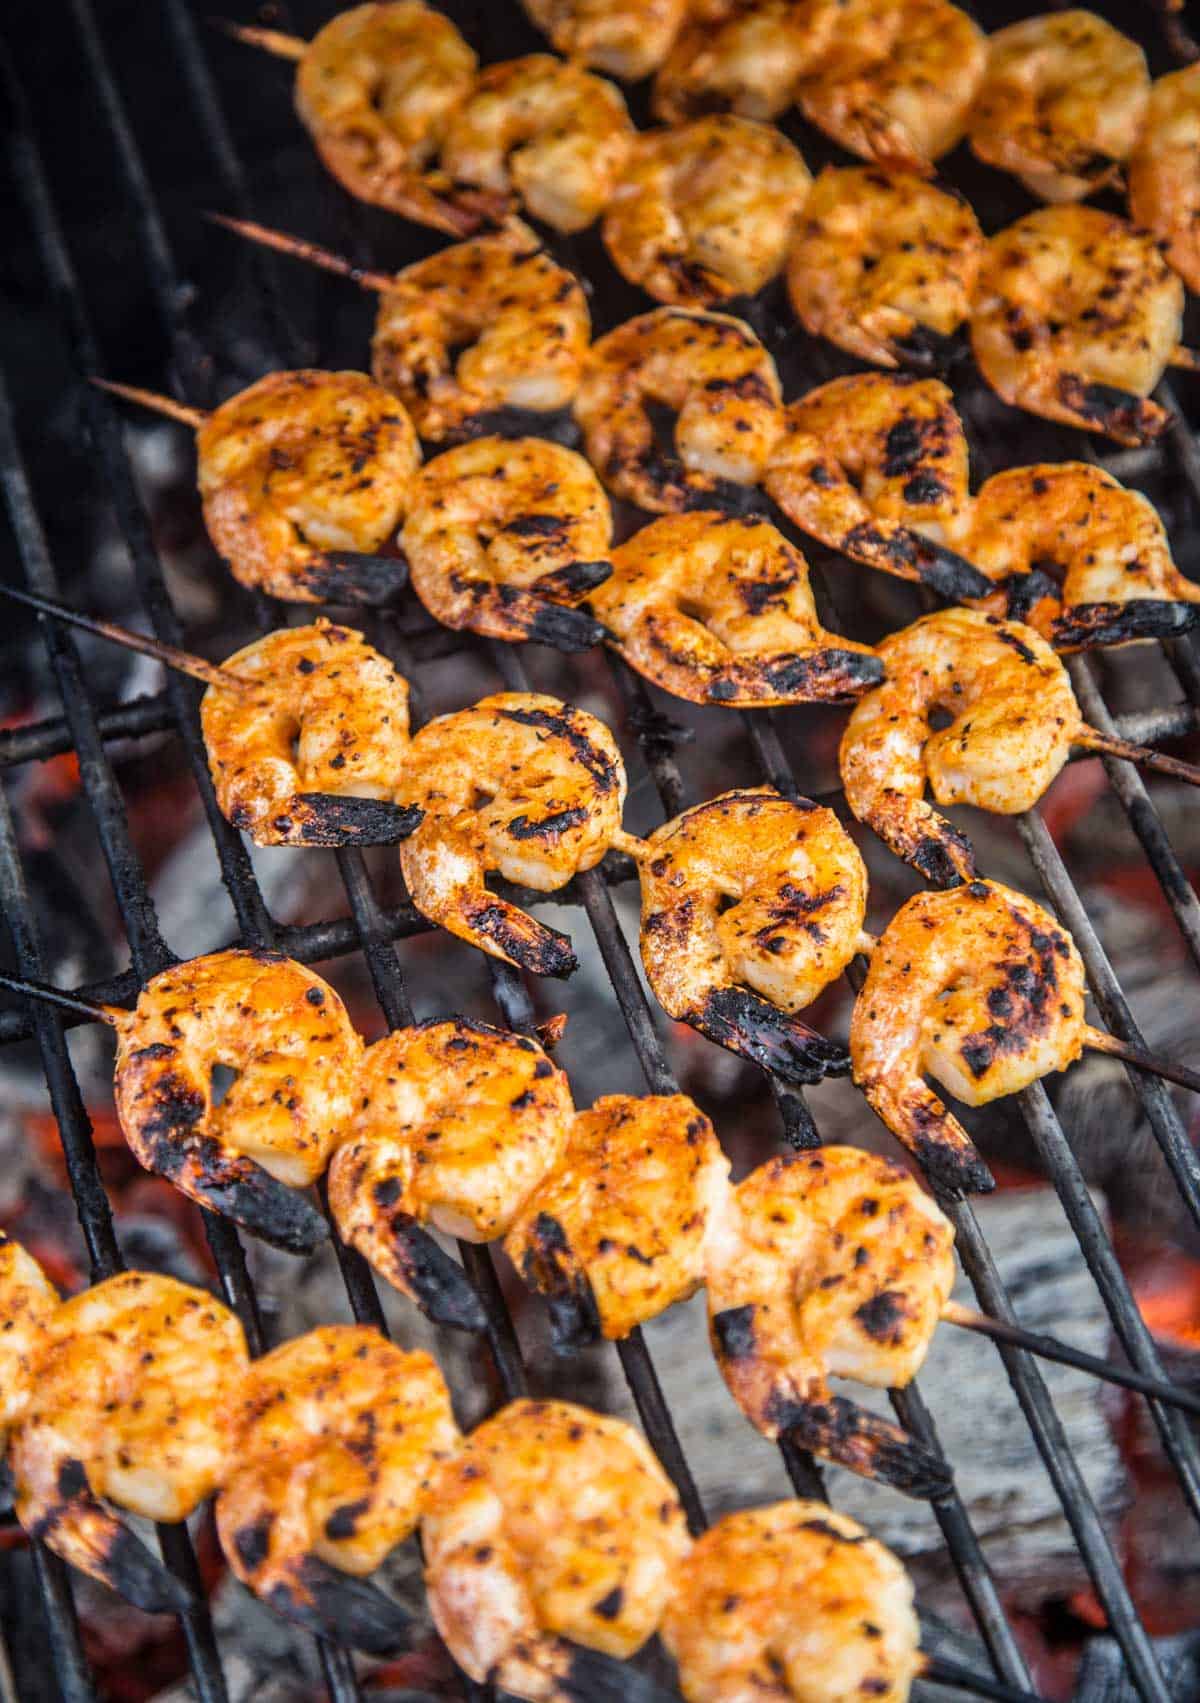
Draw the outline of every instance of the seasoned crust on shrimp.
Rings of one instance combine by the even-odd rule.
[[[473,92],[449,120],[442,148],[442,165],[455,181],[478,186],[498,199],[516,196],[532,216],[567,234],[590,225],[607,205],[623,171],[635,133],[622,94],[615,84],[549,54],[533,54],[488,66],[477,79]]]
[[[534,232],[514,218],[500,228],[451,247],[403,269],[380,299],[372,347],[372,373],[379,383],[403,402],[423,439],[450,443],[485,430],[488,417],[503,409],[550,412],[569,405],[577,387],[590,338],[590,321],[585,293],[576,277],[547,253]]]
[[[986,242],[967,202],[909,172],[886,172],[877,167],[828,168],[820,174],[801,216],[788,259],[788,291],[795,312],[807,330],[866,360],[888,367],[935,362],[970,312],[971,296]]]
[[[1084,971],[1075,945],[1048,912],[1027,897],[997,883],[976,880],[950,891],[918,893],[898,911],[870,957],[868,974],[854,1008],[850,1038],[855,1080],[887,1127],[909,1146],[930,1175],[950,1182],[958,1170],[969,1187],[971,1169],[983,1170],[964,1129],[922,1079],[927,1073],[963,1102],[976,1106],[1021,1089],[1051,1071],[1064,1069],[1081,1055],[1084,1032]]]
[[[224,668],[259,687],[251,693],[216,685],[208,688],[201,705],[202,726],[217,802],[227,818],[260,845],[337,845],[399,839],[413,822],[390,803],[408,745],[408,684],[387,659],[369,646],[358,632],[321,619],[309,627],[278,629],[226,660]]]
[[[359,601],[360,590],[336,561],[337,552],[379,553],[392,542],[404,512],[409,487],[421,460],[414,426],[397,400],[361,373],[301,371],[271,373],[214,410],[197,432],[198,482],[209,537],[239,583],[290,601]],[[379,586],[379,601],[403,584],[403,564],[398,561],[391,583]]]
[[[367,1326],[333,1325],[311,1330],[252,1363],[240,1385],[230,1416],[233,1469],[227,1476],[216,1505],[218,1537],[233,1573],[276,1611],[338,1641],[380,1653],[397,1646],[408,1618],[393,1600],[359,1582],[416,1528],[439,1468],[461,1442],[443,1376],[428,1353],[400,1350]]]
[[[565,1402],[514,1401],[478,1427],[441,1473],[422,1524],[428,1598],[436,1627],[459,1665],[476,1682],[487,1681],[536,1703],[564,1703],[577,1694],[564,1685],[573,1658],[566,1640],[619,1658],[633,1654],[655,1631],[689,1543],[676,1494],[642,1436],[629,1425]]]
[[[293,1188],[303,1188],[321,1174],[350,1117],[363,1046],[336,991],[304,966],[273,952],[233,950],[200,957],[160,973],[148,983],[132,1013],[119,1019],[114,1088],[117,1112],[125,1137],[138,1160],[202,1205],[225,1214],[277,1245],[306,1251],[325,1234],[323,1221]],[[218,1107],[213,1100],[212,1074],[218,1063],[238,1073]]]
[[[678,1664],[680,1689],[687,1703],[847,1703],[850,1698],[871,1697],[877,1703],[907,1703],[912,1681],[923,1669],[912,1583],[900,1562],[855,1521],[820,1502],[795,1500],[728,1514],[702,1535],[679,1570],[677,1589],[664,1616],[661,1636]]]
[[[0,1406],[0,1450],[4,1446],[7,1428],[18,1417],[29,1396],[34,1365],[46,1342],[48,1321],[61,1304],[59,1294],[35,1258],[20,1244],[0,1228]]]
[[[970,329],[973,352],[984,377],[1004,401],[1048,418],[1105,434],[1119,442],[1135,445],[1158,436],[1167,424],[1167,412],[1148,398],[1179,343],[1184,299],[1182,282],[1168,268],[1153,237],[1114,216],[1086,206],[1066,205],[1038,209],[991,237],[977,282]]]
[[[762,473],[782,425],[781,390],[773,359],[748,326],[733,316],[664,306],[626,322],[593,344],[574,406],[588,457],[611,492],[652,512],[673,512],[712,505],[715,499],[739,505]],[[655,405],[675,412],[673,447],[664,450],[655,440]]]
[[[420,805],[426,814],[419,828],[400,848],[402,870],[414,903],[427,917],[490,954],[542,974],[569,975],[577,963],[568,940],[487,889],[484,877],[491,871],[540,892],[552,892],[600,861],[619,827],[627,783],[622,760],[611,731],[596,718],[553,697],[529,693],[500,693],[426,724],[413,739],[401,783],[400,802]]]
[[[564,1153],[527,1200],[505,1241],[505,1250],[527,1282],[549,1296],[556,1347],[572,1347],[602,1337],[619,1338],[696,1291],[704,1280],[704,1242],[724,1202],[730,1168],[708,1119],[688,1097],[607,1095],[573,1118]]]
[[[800,77],[816,69],[830,44],[840,10],[835,0],[735,0],[710,7],[689,6],[687,21],[655,79],[652,104],[655,116],[665,122],[680,122],[724,109],[750,119],[771,120],[792,104]]]
[[[765,519],[739,519],[708,510],[685,515],[665,516],[649,524],[612,553],[613,576],[590,595],[589,606],[603,623],[614,646],[631,666],[669,692],[694,702],[737,707],[815,701],[843,701],[867,689],[883,676],[872,649],[822,629],[817,615],[802,554]]]
[[[642,890],[641,952],[649,984],[668,1014],[792,1081],[813,1081],[842,1067],[843,1052],[796,1018],[842,970],[858,948],[865,907],[866,873],[859,854],[832,812],[802,799],[787,799],[766,787],[732,791],[684,812],[651,834],[638,861]]]
[[[1136,223],[1150,230],[1163,245],[1167,260],[1192,291],[1200,291],[1200,65],[1191,65],[1157,79],[1152,86],[1141,130],[1127,167],[1130,212]]]
[[[297,67],[295,105],[327,169],[354,197],[461,237],[477,226],[481,213],[456,200],[444,175],[430,168],[450,117],[471,92],[476,80],[477,57],[448,18],[418,0],[391,0],[387,3],[361,5],[335,15],[315,36]]]
[[[1140,47],[1095,13],[1084,10],[1064,10],[1021,20],[988,36],[987,66],[970,117],[970,146],[984,162],[1017,175],[1032,194],[1048,202],[1078,201],[1113,180],[1116,167],[1130,154],[1140,129],[1150,87],[1145,57]]]
[[[688,0],[521,0],[525,10],[534,23],[548,35],[556,52],[624,81],[636,82],[657,68],[668,53],[688,9]]]
[[[831,41],[812,74],[801,83],[797,94],[804,116],[838,143],[861,158],[929,175],[934,161],[954,147],[965,132],[968,114],[986,62],[987,40],[968,14],[945,0],[852,0],[840,10]]]
[[[567,606],[608,575],[612,524],[608,498],[587,461],[571,449],[542,438],[485,437],[459,445],[428,462],[412,486],[410,510],[402,536],[413,588],[429,612],[445,625],[511,641],[538,640],[568,651],[587,649],[603,636],[594,619]]]
[[[847,804],[898,855],[940,887],[974,879],[974,853],[969,841],[923,799],[927,785],[940,805],[968,803],[996,813],[1015,814],[1032,808],[1064,766],[1083,723],[1066,670],[1045,640],[1028,627],[971,609],[947,609],[927,616],[883,640],[877,650],[886,671],[886,682],[856,705],[842,736],[839,760]]]
[[[1200,620],[1200,587],[1176,568],[1163,522],[1145,495],[1121,485],[1111,474],[1089,463],[1068,462],[1009,469],[986,481],[971,506],[961,545],[972,561],[1003,588],[994,602],[1017,614],[1061,649],[1081,649],[1182,632]]]
[[[601,226],[605,247],[621,274],[661,302],[703,306],[736,294],[757,292],[782,268],[792,231],[813,181],[797,148],[774,128],[726,114],[640,135]]]

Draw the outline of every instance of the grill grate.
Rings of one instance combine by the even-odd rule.
[[[335,854],[349,914],[298,928],[278,925],[265,904],[243,843],[220,815],[212,795],[192,682],[171,676],[163,693],[108,712],[95,709],[71,635],[38,617],[63,706],[62,716],[0,735],[0,768],[74,751],[130,949],[132,970],[82,990],[92,997],[128,1004],[148,977],[175,960],[161,933],[105,746],[116,738],[171,729],[178,737],[200,793],[243,945],[275,946],[307,962],[361,951],[388,1027],[410,1022],[412,1010],[396,943],[429,927],[410,904],[383,909],[361,852]],[[208,406],[215,398],[217,373],[193,327],[191,291],[184,283],[89,0],[70,0],[69,15],[118,161],[122,215],[131,219],[149,287],[169,335],[175,380],[186,401]],[[1036,1362],[1023,1351],[999,1345],[999,1352],[1140,1698],[1167,1703],[1166,1683]],[[95,1281],[120,1268],[121,1257],[64,1031],[78,1019],[41,1007],[0,1012],[0,1042],[36,1039]],[[14,119],[8,144],[11,174],[80,378],[103,371],[102,356],[34,135],[27,98],[7,54],[0,66]],[[1040,1085],[1020,1095],[1020,1109],[1132,1365],[1159,1377],[1163,1369],[1061,1127]],[[183,640],[111,401],[84,385],[87,425],[132,562],[139,595],[156,635],[174,644]],[[649,1090],[672,1093],[676,1084],[614,908],[608,870],[593,870],[560,896],[586,912]],[[187,0],[165,0],[164,11],[184,86],[228,210],[252,217],[250,188]],[[1078,943],[1097,1004],[1114,1033],[1136,1044],[1141,1039],[1122,991],[1042,818],[1035,811],[1018,827],[1046,895]],[[1029,1675],[966,1508],[955,1494],[933,1508],[997,1677],[1027,1687]],[[1200,966],[1200,907],[1143,784],[1129,764],[1103,759],[1110,786],[1146,854],[1193,958]],[[0,477],[24,575],[32,588],[55,595],[56,574],[22,454],[7,388],[0,376]],[[1194,731],[1200,718],[1200,663],[1186,640],[1162,646],[1188,702],[1112,722],[1091,660],[1072,663],[1077,694],[1092,725],[1143,739]],[[705,1514],[640,1331],[617,1349],[647,1436],[677,1485],[693,1530]],[[55,1672],[67,1703],[83,1703],[94,1695],[73,1612],[67,1569],[52,1553],[33,1545]],[[615,684],[667,816],[688,803],[669,735],[648,689],[618,661],[609,659]],[[9,803],[0,796],[0,894],[20,974],[40,979],[45,969]],[[1200,1165],[1167,1090],[1159,1080],[1131,1070],[1130,1079],[1188,1210],[1200,1225]],[[505,1400],[525,1391],[526,1372],[490,1253],[464,1244],[461,1255],[486,1305],[496,1386]],[[205,1227],[226,1300],[242,1318],[253,1353],[265,1347],[262,1323],[237,1232],[207,1213]],[[947,1201],[962,1264],[986,1310],[1011,1320],[1012,1306],[969,1202]],[[262,315],[283,366],[314,359],[290,324],[274,261],[257,252],[252,259]],[[1200,1517],[1200,1451],[1182,1413],[1149,1403],[1185,1498]],[[206,1608],[184,1621],[193,1678],[201,1703],[227,1703],[220,1658]],[[747,742],[762,777],[786,793],[799,790],[773,713],[743,714]],[[383,644],[412,678],[412,662],[451,653],[461,642],[452,634],[408,631],[389,618]],[[354,1317],[385,1328],[375,1281],[361,1256],[338,1244],[337,1255]],[[506,1025],[529,1032],[535,1012],[518,975],[489,959],[495,1003]],[[787,1139],[816,1146],[820,1137],[801,1093],[772,1083]],[[891,1396],[896,1414],[916,1437],[940,1454],[934,1420],[915,1386]],[[336,1703],[360,1696],[347,1652],[322,1643],[324,1674]],[[1167,444],[1179,475],[1200,503],[1200,451],[1182,423]],[[810,1457],[784,1444],[784,1462],[799,1494],[824,1495],[822,1475]],[[484,651],[507,689],[528,689],[517,650],[489,644]],[[185,1531],[163,1530],[164,1556],[183,1577],[196,1579],[196,1563]],[[494,58],[512,50],[485,2],[473,38]],[[264,630],[274,619],[263,603],[255,613]]]

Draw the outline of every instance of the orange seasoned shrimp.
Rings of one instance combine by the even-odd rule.
[[[1164,247],[1166,259],[1193,292],[1200,291],[1200,65],[1194,64],[1159,78],[1152,84],[1144,121],[1128,163],[1129,210],[1136,223],[1150,230]]]
[[[828,168],[819,175],[802,215],[788,259],[787,280],[792,307],[808,332],[828,339],[861,359],[888,367],[931,364],[948,348],[953,334],[969,315],[972,292],[986,244],[972,209],[961,199],[908,172],[888,173],[877,167]]]
[[[351,1117],[363,1046],[336,991],[305,967],[274,952],[232,950],[197,958],[156,975],[144,988],[133,1011],[114,1014],[118,1040],[114,1085],[117,1113],[125,1136],[137,1159],[201,1205],[229,1217],[276,1246],[307,1253],[328,1233],[325,1221],[296,1191],[319,1177]],[[214,1102],[212,1075],[216,1065],[238,1073],[219,1105]]]
[[[259,845],[330,845],[393,843],[415,827],[414,813],[400,811],[391,801],[408,746],[408,684],[356,631],[321,620],[308,627],[279,629],[234,654],[223,667],[248,683],[249,691],[210,685],[201,705],[202,727],[217,801],[225,816]]]
[[[158,1521],[186,1519],[217,1488],[232,1459],[227,1409],[249,1364],[242,1326],[228,1309],[203,1291],[164,1276],[138,1272],[117,1274],[61,1305],[28,1255],[5,1261],[0,1277],[0,1311],[17,1319],[22,1341],[19,1365],[6,1355],[5,1417],[10,1429],[8,1458],[15,1486],[15,1512],[25,1530],[71,1563],[150,1612],[178,1612],[192,1606],[191,1595],[106,1504]]]
[[[478,186],[498,199],[516,194],[532,216],[566,234],[589,226],[608,204],[625,166],[635,134],[621,91],[609,81],[546,54],[533,54],[489,66],[478,78],[474,91],[449,121],[442,149],[442,167],[458,182]]]
[[[452,246],[401,271],[381,297],[372,347],[372,372],[377,381],[401,400],[424,439],[450,443],[476,434],[488,416],[506,408],[548,413],[569,405],[577,388],[590,338],[590,319],[584,290],[573,274],[552,260],[533,231],[514,218],[503,227]]]
[[[839,758],[847,805],[899,856],[941,887],[974,879],[975,861],[971,843],[923,799],[927,784],[939,804],[970,803],[995,813],[1014,814],[1032,808],[1064,766],[1083,722],[1064,666],[1041,636],[1028,627],[974,610],[947,609],[925,617],[881,642],[877,650],[887,672],[886,682],[856,705],[842,736]],[[934,732],[934,717],[950,720]]]
[[[353,1121],[329,1168],[329,1204],[340,1232],[391,1283],[442,1322],[480,1328],[483,1321],[479,1302],[428,1236],[413,1234],[425,1223],[470,1242],[487,1242],[507,1233],[532,1193],[561,1160],[574,1110],[568,1080],[535,1041],[459,1017],[398,1029],[366,1049]]]
[[[730,1169],[709,1120],[688,1097],[607,1095],[574,1118],[564,1154],[527,1200],[505,1240],[505,1250],[527,1282],[549,1296],[553,1339],[559,1351],[603,1338],[619,1338],[695,1292],[703,1282],[705,1241],[724,1203]]]
[[[725,109],[754,120],[773,120],[792,103],[799,80],[816,69],[831,44],[840,10],[836,0],[724,0],[716,6],[689,5],[688,19],[656,77],[652,103],[656,118],[675,123]]]
[[[716,115],[639,136],[628,165],[603,219],[602,236],[610,257],[622,275],[660,301],[681,305],[706,305],[736,294],[757,292],[781,269],[798,216],[813,182],[799,151],[777,129],[734,116]]]
[[[19,1415],[28,1394],[35,1361],[45,1345],[47,1323],[60,1304],[59,1294],[35,1258],[0,1228],[0,1451],[6,1445],[7,1429]]]
[[[479,223],[480,212],[461,202],[459,189],[431,167],[451,117],[474,90],[477,58],[450,20],[419,0],[391,0],[387,3],[361,5],[336,15],[311,41],[298,65],[295,94],[297,110],[328,170],[354,197],[461,237]]]
[[[600,1663],[592,1652],[623,1658],[639,1650],[658,1625],[689,1543],[676,1494],[640,1433],[624,1423],[567,1402],[513,1401],[477,1428],[441,1471],[421,1527],[426,1557],[426,1585],[434,1623],[454,1658],[469,1677],[539,1703],[558,1703],[598,1694],[639,1698],[638,1675]],[[607,1684],[601,1694],[587,1684],[598,1668]]]
[[[227,1474],[216,1505],[217,1530],[232,1572],[278,1613],[340,1643],[382,1655],[407,1643],[411,1618],[398,1603],[364,1579],[414,1530],[427,1502],[431,1481],[460,1441],[444,1379],[428,1353],[398,1349],[369,1327],[340,1325],[312,1329],[253,1363],[240,1386],[231,1416],[233,1470]]]
[[[547,34],[557,53],[628,82],[639,81],[657,68],[668,53],[687,11],[688,0],[521,0],[525,10],[534,23]]]
[[[409,488],[421,458],[414,425],[396,399],[361,373],[297,371],[273,373],[231,398],[207,417],[197,432],[198,480],[206,525],[214,545],[240,583],[290,601],[382,601],[403,585],[403,563],[374,556],[392,543],[404,512]],[[369,560],[357,565],[353,558],[364,553]]]
[[[1113,181],[1137,141],[1151,84],[1142,48],[1090,10],[1065,10],[1021,20],[988,36],[986,69],[970,117],[970,147],[982,161],[1016,175],[1032,194],[1048,202],[1075,202]]]
[[[786,799],[768,787],[732,791],[686,811],[653,832],[637,853],[642,892],[641,951],[649,985],[669,1015],[792,1082],[807,1083],[844,1071],[844,1051],[796,1018],[843,969],[860,946],[866,899],[866,873],[859,854],[832,812],[802,799]]]
[[[608,576],[612,521],[608,498],[587,461],[578,453],[545,439],[485,437],[462,444],[429,461],[412,487],[410,510],[402,536],[413,588],[428,611],[444,625],[510,641],[536,640],[570,652],[590,648],[604,635],[594,619],[566,606]]]
[[[801,82],[797,95],[805,116],[841,146],[866,159],[930,175],[934,161],[954,147],[965,132],[969,112],[987,60],[986,38],[967,14],[946,0],[852,0],[840,10],[830,44],[813,73]]]
[[[606,628],[611,642],[628,664],[667,691],[691,701],[736,707],[815,701],[845,701],[878,682],[883,672],[871,648],[825,631],[818,620],[803,556],[764,518],[739,519],[708,510],[654,520],[612,553],[613,576],[590,595],[589,606]]]
[[[760,479],[782,425],[781,388],[773,359],[746,324],[730,315],[663,307],[632,319],[594,343],[574,405],[588,457],[612,493],[653,512],[670,512],[711,505],[716,497],[732,504],[744,503],[747,487]],[[655,405],[675,412],[673,445],[664,449],[655,442]]]
[[[972,561],[1003,588],[1004,607],[1027,621],[1060,649],[1083,649],[1181,633],[1200,622],[1200,587],[1177,570],[1162,521],[1145,495],[1121,485],[1112,475],[1089,463],[1068,462],[1005,470],[985,482],[971,508],[961,545]]]
[[[400,848],[402,870],[414,903],[425,916],[486,952],[540,974],[568,975],[577,963],[567,937],[543,925],[484,886],[490,870],[539,892],[555,892],[577,873],[597,865],[618,831],[627,784],[621,755],[609,729],[594,717],[544,694],[500,693],[426,724],[413,739],[401,783],[400,802],[420,805],[426,816],[416,831]]]
[[[948,548],[963,526],[970,504],[967,441],[949,389],[939,381],[898,375],[858,374],[837,379],[810,392],[785,410],[785,428],[767,470],[765,485],[771,497],[798,528],[856,561],[899,577],[922,582],[953,600],[986,595],[993,589],[985,574]]]
[[[1080,1056],[1084,1043],[1084,971],[1076,946],[1048,912],[1027,897],[997,883],[976,880],[950,891],[918,893],[900,909],[877,944],[853,1012],[850,1039],[855,1081],[887,1127],[912,1150],[929,1175],[956,1187],[989,1187],[990,1180],[964,1129],[922,1079],[927,1073],[963,1102],[977,1106],[1026,1087],[1049,1072],[1064,1069]]]
[[[1170,271],[1153,237],[1115,216],[1087,207],[1068,205],[1038,209],[990,238],[977,284],[971,319],[971,345],[983,376],[1004,401],[1045,417],[1105,434],[1123,444],[1138,444],[1158,436],[1167,424],[1167,411],[1147,399],[1179,345],[1184,297],[1182,282]]]
[[[766,1699],[804,1703],[843,1703],[870,1697],[874,1703],[908,1703],[911,1684],[923,1667],[912,1583],[899,1560],[852,1519],[820,1502],[794,1500],[728,1514],[702,1535],[683,1564],[661,1628],[663,1640],[678,1664],[680,1688],[686,1703],[766,1703]]]
[[[954,1278],[953,1231],[947,1219],[907,1172],[875,1155],[831,1145],[812,1152],[788,1153],[759,1166],[732,1191],[728,1209],[709,1237],[707,1278],[711,1344],[730,1391],[753,1424],[771,1439],[785,1436],[860,1473],[916,1494],[931,1494],[945,1469],[901,1429],[829,1389],[829,1377],[850,1378],[874,1387],[906,1386],[920,1369]]]

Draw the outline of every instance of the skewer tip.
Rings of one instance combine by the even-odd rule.
[[[215,15],[210,15],[208,21],[211,26],[241,43],[259,48],[279,58],[295,62],[303,58],[309,44],[301,38],[277,30],[244,24]]]
[[[91,375],[90,382],[93,386],[139,405],[198,430],[206,422],[208,415],[206,411],[190,407],[160,393]]]

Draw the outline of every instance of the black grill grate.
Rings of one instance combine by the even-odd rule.
[[[361,853],[336,854],[348,914],[298,928],[279,925],[268,911],[243,844],[215,808],[191,682],[172,676],[161,694],[108,712],[96,710],[71,635],[39,617],[62,703],[62,717],[0,734],[0,768],[74,751],[132,956],[130,971],[84,989],[89,996],[129,1004],[143,981],[174,960],[159,928],[105,744],[134,733],[175,731],[202,799],[243,945],[273,945],[307,962],[361,951],[387,1025],[405,1024],[413,1014],[395,943],[429,927],[409,904],[383,909]],[[120,219],[130,223],[151,295],[169,334],[174,380],[185,400],[204,407],[216,399],[218,374],[192,324],[194,302],[183,279],[89,0],[70,0],[69,14],[118,165]],[[1167,1703],[1166,1685],[1037,1364],[1021,1350],[998,1349],[1140,1698]],[[120,1267],[120,1257],[84,1105],[64,1039],[70,1016],[41,1007],[0,1012],[0,1041],[36,1039],[95,1281]],[[7,163],[81,382],[105,366],[39,151],[26,95],[6,53],[1,69],[11,113]],[[1020,1097],[1020,1108],[1132,1365],[1161,1377],[1163,1368],[1045,1091],[1035,1086]],[[124,445],[121,422],[108,398],[82,384],[90,439],[131,557],[139,596],[156,634],[174,644],[183,640]],[[619,874],[599,869],[577,879],[564,897],[585,909],[649,1090],[670,1093],[676,1085],[608,889]],[[227,211],[253,214],[247,179],[188,0],[163,0],[175,64]],[[1019,830],[1044,891],[1079,945],[1098,1007],[1115,1034],[1140,1042],[1130,1009],[1040,815],[1029,813]],[[933,1507],[996,1675],[1014,1686],[1029,1686],[1028,1672],[964,1504],[953,1494]],[[1144,849],[1194,960],[1200,965],[1200,908],[1141,780],[1128,765],[1104,759],[1112,789]],[[0,377],[0,477],[22,568],[29,586],[54,596],[57,581],[5,387]],[[1162,647],[1188,702],[1111,723],[1091,661],[1071,665],[1082,707],[1092,725],[1145,739],[1193,731],[1200,720],[1200,663],[1187,640]],[[636,1331],[618,1353],[648,1437],[677,1485],[693,1529],[703,1526],[704,1512],[642,1335]],[[58,1686],[69,1703],[93,1697],[62,1562],[34,1545]],[[613,659],[615,684],[667,816],[689,802],[657,705],[641,681]],[[0,895],[20,973],[42,978],[42,954],[8,800],[0,798]],[[1131,1070],[1130,1077],[1179,1191],[1200,1225],[1200,1164],[1164,1084]],[[489,1252],[463,1245],[464,1261],[486,1304],[497,1388],[506,1400],[526,1388],[526,1371]],[[221,1219],[204,1216],[225,1299],[241,1316],[253,1352],[264,1347],[262,1324],[237,1233]],[[1012,1319],[1011,1304],[969,1202],[944,1201],[956,1229],[959,1257],[985,1309]],[[260,310],[282,366],[314,359],[291,325],[275,262],[254,255]],[[1151,1412],[1186,1499],[1200,1517],[1200,1452],[1183,1414],[1151,1401]],[[224,1703],[226,1692],[211,1622],[201,1607],[184,1624],[194,1682],[202,1703]],[[761,776],[786,793],[798,790],[774,715],[742,715],[748,745]],[[411,677],[412,662],[453,652],[457,637],[387,620],[382,642]],[[357,1254],[339,1245],[338,1257],[354,1317],[384,1327],[371,1271]],[[531,1030],[534,1010],[518,975],[489,960],[496,1006],[509,1027]],[[802,1095],[774,1083],[785,1134],[796,1145],[818,1145],[820,1137]],[[891,1398],[899,1419],[926,1445],[938,1451],[935,1423],[915,1386]],[[1165,451],[1200,503],[1200,451],[1181,423]],[[360,1695],[346,1651],[321,1645],[329,1693],[340,1703]],[[516,50],[485,0],[469,33],[490,59]],[[811,1458],[785,1445],[785,1464],[799,1494],[824,1495],[821,1474]],[[520,652],[494,644],[485,650],[505,687],[527,688]],[[162,1533],[165,1557],[185,1577],[196,1576],[188,1535],[177,1527]],[[256,611],[260,627],[274,620],[265,604]]]

